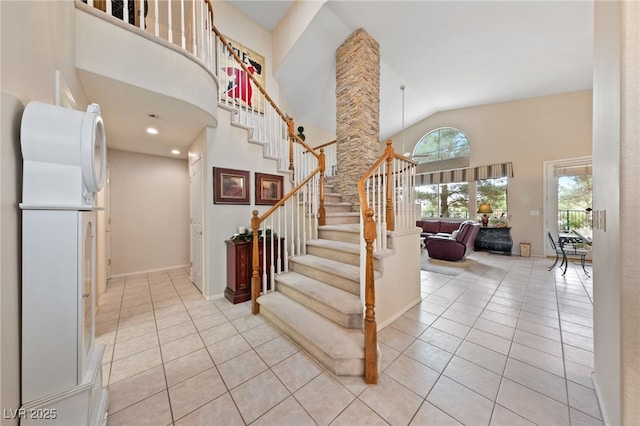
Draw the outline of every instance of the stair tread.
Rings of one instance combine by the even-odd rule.
[[[360,232],[360,223],[356,223],[354,224],[345,224],[325,225],[319,226],[318,229],[322,230],[333,231]]]
[[[291,257],[290,261],[328,272],[345,278],[354,281],[359,282],[360,278],[360,268],[354,265],[346,264],[342,262],[331,260],[313,255],[306,254],[306,255]]]
[[[360,212],[327,212],[325,217],[353,217],[360,216]]]
[[[362,303],[359,297],[353,294],[317,280],[295,272],[291,271],[286,273],[277,275],[275,280],[279,283],[282,283],[326,305],[330,306],[340,312],[346,314],[360,314],[363,312]]]
[[[339,241],[323,239],[313,239],[307,241],[307,245],[318,247],[334,249],[336,250],[350,252],[348,253],[359,254],[360,252],[360,246],[357,244]]]
[[[352,206],[353,203],[347,202],[328,201],[325,201],[325,206]]]
[[[355,358],[360,359],[364,358],[364,335],[362,330],[345,328],[278,292],[271,292],[259,297],[258,302],[263,307],[273,313],[290,327],[310,341],[333,359]]]

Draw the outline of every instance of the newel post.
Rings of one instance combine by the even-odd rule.
[[[260,312],[260,308],[257,299],[260,296],[261,282],[259,270],[259,232],[260,220],[258,216],[258,210],[253,210],[251,222],[252,232],[252,268],[251,289],[252,311],[253,314],[257,314]]]
[[[395,153],[392,144],[392,140],[387,140],[386,144],[387,146],[385,150],[386,162],[386,216],[387,230],[391,231],[395,230],[395,220],[393,198],[395,176],[393,172],[393,162]]]
[[[365,351],[365,382],[368,384],[375,384],[378,380],[377,328],[375,316],[375,293],[374,272],[373,243],[376,237],[376,225],[373,219],[374,211],[370,207],[365,210],[364,227],[364,237],[366,245],[365,292],[365,314],[364,329]]]
[[[324,189],[325,177],[326,157],[324,152],[324,148],[320,148],[319,161],[320,174],[319,183],[319,197],[318,220],[318,225],[322,226],[326,224],[325,199],[325,187]]]

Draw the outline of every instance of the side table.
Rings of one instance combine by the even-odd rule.
[[[228,240],[225,242],[227,246],[227,287],[224,293],[225,297],[234,304],[244,302],[251,299],[252,257],[253,241],[234,241]],[[284,238],[280,238],[278,243],[273,244],[273,254],[274,264],[276,264],[278,257],[281,261],[280,270],[284,269],[284,259],[282,258],[284,251]],[[272,254],[271,242],[267,240],[266,249],[266,263],[268,267],[271,264]],[[260,275],[262,278],[262,267],[264,257],[262,239],[259,242],[259,259]],[[271,287],[270,277],[267,274],[267,287]]]
[[[477,251],[487,251],[501,253],[499,254],[511,255],[511,250],[513,245],[513,241],[510,234],[511,227],[499,227],[481,226],[474,243],[474,249]]]

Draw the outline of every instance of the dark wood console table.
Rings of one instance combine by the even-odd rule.
[[[509,255],[511,255],[511,250],[513,245],[513,241],[510,234],[511,228],[509,227],[487,227],[481,226],[474,243],[474,249],[477,251],[489,251]]]
[[[234,304],[244,302],[251,299],[252,257],[252,253],[253,241],[238,241],[226,240],[227,250],[227,287],[224,293],[225,297]],[[275,255],[274,262],[277,271],[277,259],[280,258],[282,271],[284,267],[284,261],[283,257],[284,249],[284,238],[280,238],[278,243],[274,242],[273,249]],[[263,240],[259,240],[259,265],[260,269],[259,274],[262,279],[262,269],[264,254]],[[266,262],[268,268],[271,263],[272,253],[271,241],[266,241]],[[271,288],[270,277],[267,273],[267,287]]]

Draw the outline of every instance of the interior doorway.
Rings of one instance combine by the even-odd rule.
[[[555,255],[547,241],[547,230],[554,236],[558,236],[560,233],[571,232],[576,230],[582,234],[591,238],[591,212],[592,188],[591,184],[592,164],[592,156],[587,156],[568,159],[544,162],[544,174],[545,184],[544,207],[545,215],[543,241],[545,241],[545,256]]]
[[[191,280],[203,294],[203,275],[202,271],[203,265],[203,243],[203,227],[202,222],[203,214],[203,210],[202,156],[198,155],[190,165],[190,224],[191,256]]]

